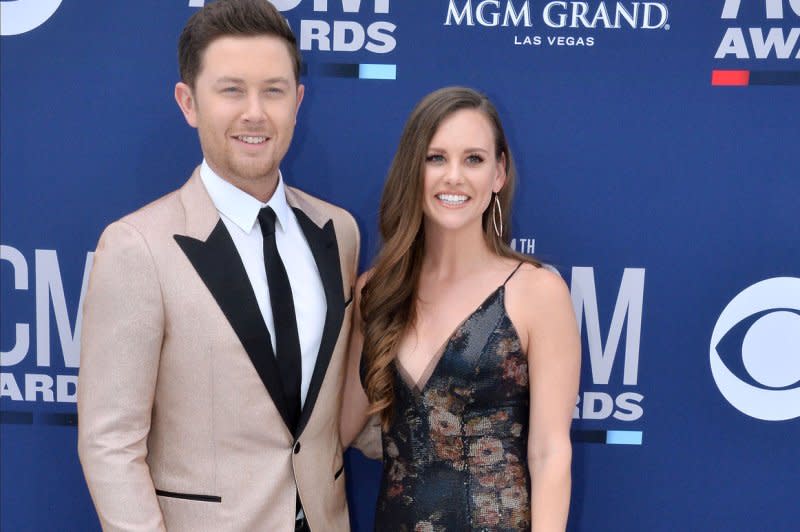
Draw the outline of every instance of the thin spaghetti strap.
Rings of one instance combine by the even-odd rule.
[[[506,279],[502,285],[504,287],[507,283],[514,275],[517,272],[524,262],[525,261],[520,261],[518,265],[516,267]]]

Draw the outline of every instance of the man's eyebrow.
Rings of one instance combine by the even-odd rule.
[[[219,78],[215,81],[216,84],[231,83],[240,84],[245,83],[243,82],[245,81],[240,78],[232,77],[228,76],[224,76]]]
[[[244,79],[231,76],[222,76],[215,81],[215,84],[222,84],[226,83],[243,84]],[[288,85],[289,81],[288,78],[282,77],[274,77],[272,78],[268,78],[262,81],[262,83],[267,84],[271,84],[280,83]]]

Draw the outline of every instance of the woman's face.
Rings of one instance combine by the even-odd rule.
[[[480,233],[482,215],[491,200],[492,192],[498,192],[506,181],[504,156],[499,158],[495,152],[495,137],[490,121],[482,112],[476,109],[461,109],[444,119],[435,133],[428,148],[424,168],[424,186],[423,211],[428,225],[438,226],[447,230],[458,230],[475,226]]]

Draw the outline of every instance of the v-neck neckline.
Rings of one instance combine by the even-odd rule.
[[[442,360],[450,349],[451,345],[454,340],[456,335],[463,327],[468,322],[475,317],[478,312],[488,305],[493,298],[504,292],[505,287],[504,283],[488,294],[480,304],[455,327],[451,333],[445,340],[426,365],[425,369],[416,382],[405,368],[398,358],[394,358],[394,364],[401,381],[414,393],[421,394],[425,389],[438,368]]]

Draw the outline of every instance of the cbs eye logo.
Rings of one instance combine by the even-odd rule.
[[[800,417],[800,278],[780,277],[765,280],[755,284],[739,293],[723,310],[713,330],[710,345],[710,364],[713,377],[720,392],[730,404],[746,415],[766,421],[783,421]],[[753,315],[759,316],[750,325],[741,343],[740,350],[743,367],[752,379],[753,383],[747,382],[733,372],[723,361],[718,351],[721,341],[735,326]]]
[[[17,0],[13,1],[5,0],[0,3],[0,35],[9,36],[25,33],[38,27],[48,20],[56,11],[63,0]]]

